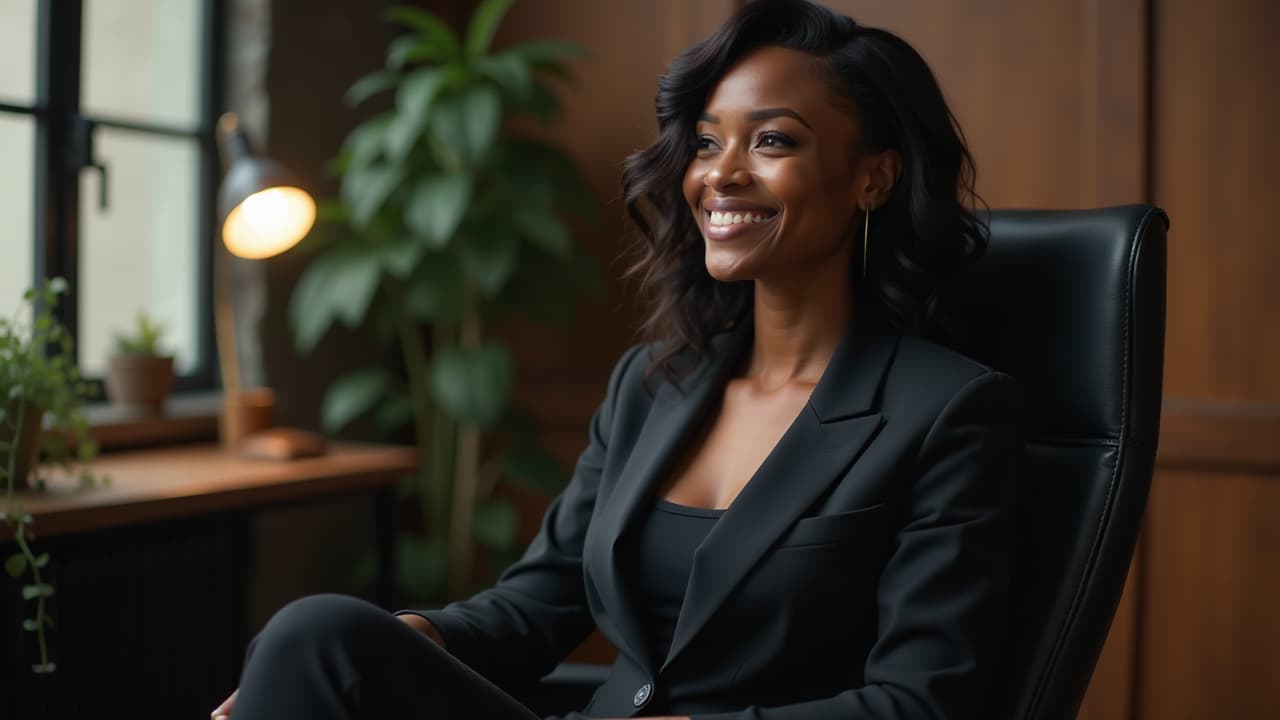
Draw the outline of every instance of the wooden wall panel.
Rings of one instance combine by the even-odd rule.
[[[1280,269],[1280,243],[1276,242],[1274,203],[1280,192],[1280,92],[1274,71],[1280,64],[1280,46],[1275,42],[1274,29],[1280,22],[1280,3],[1257,0],[1224,0],[1210,4],[1193,0],[1158,0],[1154,13],[1155,55],[1153,130],[1155,200],[1170,210],[1173,224],[1169,260],[1169,323],[1167,343],[1166,393],[1182,396],[1280,402],[1280,295],[1276,291],[1276,274]]]
[[[1144,583],[1147,598],[1142,616],[1139,718],[1170,720],[1214,718],[1280,718],[1280,625],[1276,616],[1280,587],[1280,524],[1275,521],[1280,502],[1280,479],[1273,475],[1165,470],[1158,473],[1149,505],[1145,543]]]
[[[824,3],[867,25],[883,27],[902,36],[922,53],[933,69],[967,137],[978,166],[978,191],[992,207],[1085,207],[1141,201],[1144,196],[1145,140],[1145,28],[1140,0],[1105,1],[1054,0],[1027,4],[1002,0],[905,0],[889,3],[866,0],[833,0]]]

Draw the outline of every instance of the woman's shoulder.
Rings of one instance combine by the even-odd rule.
[[[1001,393],[1016,396],[1022,395],[1016,381],[1010,376],[974,358],[938,342],[914,335],[903,335],[900,340],[891,371],[886,381],[885,395],[917,400],[926,396],[944,404],[975,381],[999,387]]]

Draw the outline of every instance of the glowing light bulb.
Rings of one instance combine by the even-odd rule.
[[[249,196],[229,213],[223,225],[223,240],[231,254],[248,259],[261,259],[284,252],[302,240],[312,227],[316,214],[316,204],[308,193],[295,187],[272,187]]]

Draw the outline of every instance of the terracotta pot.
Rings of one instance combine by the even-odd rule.
[[[108,395],[115,404],[132,409],[158,413],[162,408],[174,384],[173,358],[148,355],[118,355],[111,357],[105,382]]]
[[[5,407],[6,412],[5,421],[0,424],[0,431],[4,440],[11,442],[11,450],[0,449],[0,466],[9,469],[12,455],[13,472],[16,479],[15,487],[24,488],[30,486],[30,476],[37,463],[44,415],[43,410],[28,404],[22,411],[23,419],[21,427],[17,428],[16,437],[9,433],[14,433],[19,411],[18,401],[10,401]],[[5,484],[0,481],[0,489]]]

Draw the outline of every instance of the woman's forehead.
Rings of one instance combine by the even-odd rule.
[[[707,110],[713,112],[716,107],[728,109],[770,106],[811,108],[816,111],[821,105],[835,110],[831,90],[822,73],[822,61],[809,54],[783,47],[769,46],[752,52],[727,71],[716,86],[708,100]]]

